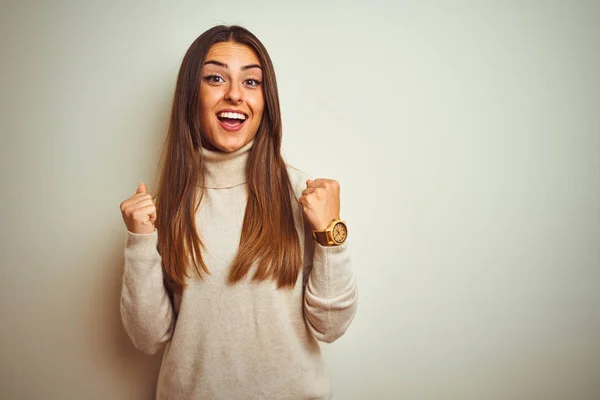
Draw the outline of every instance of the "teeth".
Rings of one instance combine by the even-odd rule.
[[[218,114],[218,117],[223,118],[238,119],[242,120],[242,121],[246,119],[245,115],[239,113],[231,112],[222,112]]]

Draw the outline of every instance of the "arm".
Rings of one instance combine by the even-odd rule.
[[[306,266],[308,275],[304,296],[304,316],[310,331],[320,341],[331,343],[344,334],[354,317],[357,307],[357,288],[356,279],[351,269],[351,261],[347,242],[340,246],[326,247],[314,242],[312,235],[312,226],[305,220],[305,260],[312,260],[312,265]]]
[[[147,354],[153,354],[160,350],[171,337],[175,319],[171,302],[163,282],[162,259],[157,249],[158,234],[156,228],[152,234],[136,234],[127,230],[125,245],[125,258],[120,307],[121,316],[124,327],[135,347]]]

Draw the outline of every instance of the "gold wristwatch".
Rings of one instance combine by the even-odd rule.
[[[324,231],[317,231],[313,230],[313,237],[315,241],[323,246],[340,246],[346,241],[348,232],[347,230],[347,226],[345,222],[337,219],[333,219]]]

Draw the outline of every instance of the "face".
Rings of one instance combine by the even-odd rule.
[[[200,125],[203,138],[204,147],[213,150],[228,152],[236,151],[252,140],[255,136],[263,116],[264,100],[262,85],[263,78],[261,64],[257,56],[251,48],[242,44],[231,42],[216,43],[210,48],[201,71],[200,96]]]

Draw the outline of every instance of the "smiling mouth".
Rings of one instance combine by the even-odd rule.
[[[245,121],[246,120],[242,120],[233,118],[222,117],[218,117],[219,121],[223,124],[225,124],[229,126],[238,126],[242,125]]]
[[[219,119],[220,124],[225,130],[230,131],[236,131],[240,129],[247,119],[245,115],[240,113],[222,112],[217,115],[218,121]]]

